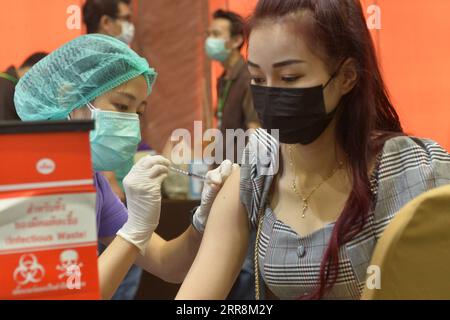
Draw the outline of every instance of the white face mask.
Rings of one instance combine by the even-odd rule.
[[[122,41],[128,45],[130,45],[133,40],[135,33],[135,27],[133,23],[127,21],[123,21],[122,24],[122,33],[116,38]]]

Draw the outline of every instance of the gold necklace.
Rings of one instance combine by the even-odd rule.
[[[327,181],[333,177],[339,169],[343,166],[343,162],[339,162],[339,165],[319,184],[305,197],[298,191],[296,181],[297,178],[296,173],[296,169],[294,163],[292,151],[292,146],[290,145],[288,146],[290,158],[290,165],[294,172],[294,178],[293,178],[291,187],[294,192],[302,201],[303,205],[301,211],[301,216],[304,220],[306,211],[309,207],[309,203],[308,202],[311,197],[314,193],[316,191]]]

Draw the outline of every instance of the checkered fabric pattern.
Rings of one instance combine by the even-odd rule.
[[[323,299],[359,299],[364,287],[370,261],[377,241],[391,220],[403,206],[424,192],[443,185],[450,184],[450,155],[434,141],[403,136],[390,139],[385,144],[382,152],[379,156],[377,165],[370,179],[373,198],[372,209],[362,231],[353,239],[340,248],[339,272],[337,282]],[[245,159],[241,168],[240,197],[247,210],[251,227],[257,228],[259,212],[265,212],[264,221],[258,246],[260,272],[268,288],[281,299],[295,299],[310,292],[317,286],[322,258],[330,239],[334,223],[328,225],[312,234],[302,237],[289,227],[277,219],[274,213],[268,205],[269,190],[274,179],[274,175],[263,175],[258,168],[256,158],[251,148],[247,148],[243,155]]]

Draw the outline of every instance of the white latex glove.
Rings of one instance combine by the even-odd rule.
[[[205,182],[202,192],[201,201],[200,205],[194,213],[192,222],[196,230],[202,233],[204,232],[209,214],[212,206],[216,197],[226,180],[232,173],[235,170],[240,167],[236,164],[234,164],[229,160],[224,160],[218,168],[209,171],[206,175],[207,180]]]
[[[170,161],[161,156],[146,156],[137,162],[123,181],[127,201],[128,213],[128,220],[122,228],[118,231],[117,235],[139,248],[141,254],[144,255],[147,244],[159,222],[162,196],[161,195],[161,185],[168,174]]]

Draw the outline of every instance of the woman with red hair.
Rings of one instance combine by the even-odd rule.
[[[433,188],[450,183],[450,155],[434,141],[407,136],[403,131],[397,114],[389,98],[378,64],[373,44],[359,0],[260,0],[249,23],[248,60],[255,106],[264,129],[279,129],[279,143],[259,131],[245,151],[241,170],[231,176],[214,203],[199,253],[178,294],[178,298],[222,299],[226,297],[242,265],[245,256],[251,228],[258,229],[255,251],[256,298],[263,284],[280,299],[360,299],[374,248],[381,234],[398,211],[412,199]],[[254,147],[255,143],[269,150],[272,159],[269,168],[281,170],[272,171],[260,165]]]

